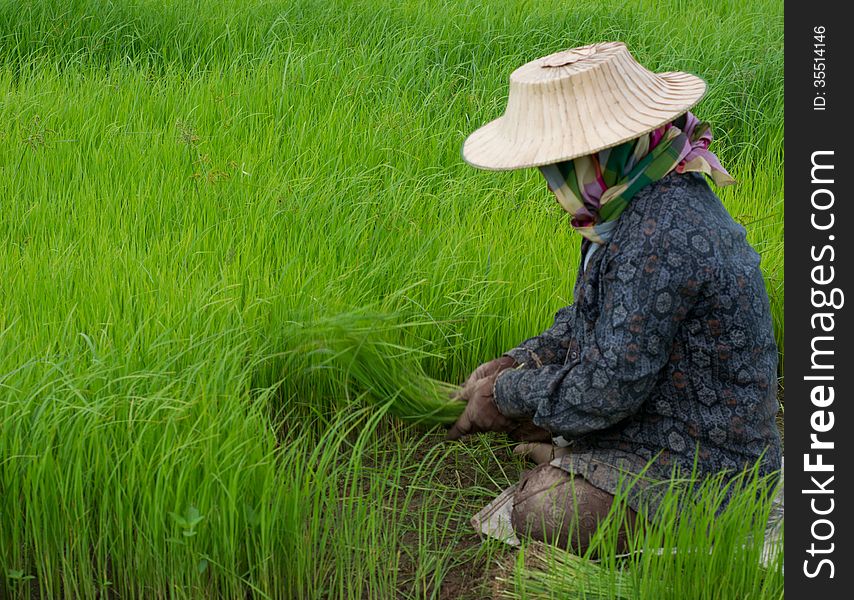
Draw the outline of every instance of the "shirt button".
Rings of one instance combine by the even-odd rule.
[[[578,352],[576,351],[571,351],[570,356],[571,359],[573,360],[577,360],[578,358]]]

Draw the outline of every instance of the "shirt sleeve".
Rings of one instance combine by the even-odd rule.
[[[549,365],[533,370],[522,369],[508,370],[500,374],[495,383],[495,400],[500,412],[512,418],[531,418],[535,424],[567,439],[580,437],[591,432],[608,428],[636,412],[649,395],[669,357],[678,328],[695,304],[705,281],[709,281],[708,270],[694,251],[666,236],[651,234],[648,229],[640,228],[605,261],[601,275],[599,313],[577,359],[565,365]]]
[[[566,355],[571,332],[570,325],[573,317],[574,309],[573,304],[560,309],[556,314],[553,325],[541,334],[524,341],[518,346],[505,353],[527,368],[539,368],[547,365],[564,362]]]

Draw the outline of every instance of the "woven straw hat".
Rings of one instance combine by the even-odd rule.
[[[463,146],[463,159],[474,167],[492,170],[505,170],[539,166],[571,159],[617,145],[660,127],[686,112],[703,97],[707,84],[698,77],[684,72],[653,73],[638,63],[622,42],[606,42],[561,51],[525,64],[511,73],[508,103],[504,115],[484,125],[469,136]]]

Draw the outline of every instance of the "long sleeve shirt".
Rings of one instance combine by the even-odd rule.
[[[622,214],[612,239],[597,250],[576,279],[574,304],[559,310],[550,329],[506,353],[524,365],[501,373],[495,383],[495,400],[500,411],[509,417],[524,418],[571,442],[571,453],[552,464],[583,476],[599,488],[614,493],[621,477],[637,475],[654,459],[645,473],[645,481],[670,479],[674,467],[690,474],[695,461],[700,475],[740,471],[762,458],[761,472],[779,470],[782,448],[775,420],[778,407],[776,396],[777,347],[774,340],[769,303],[759,265],[760,257],[747,242],[744,228],[733,220],[701,175],[673,173],[641,190]],[[628,501],[636,510],[643,496],[636,494]]]

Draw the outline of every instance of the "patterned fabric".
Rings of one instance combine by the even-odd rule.
[[[645,135],[615,147],[571,160],[539,167],[562,207],[573,216],[571,225],[589,240],[599,243],[607,240],[612,232],[616,221],[638,191],[671,172],[700,172],[709,175],[718,186],[735,183],[715,155],[708,150],[712,138],[711,127],[689,112],[679,121],[683,128],[670,123]]]
[[[495,384],[495,401],[502,414],[528,420],[571,442],[572,453],[551,463],[613,494],[621,477],[639,474],[654,457],[644,480],[668,481],[674,467],[690,473],[696,456],[700,475],[741,470],[763,457],[762,475],[780,468],[781,442],[775,422],[777,353],[768,300],[757,254],[746,241],[744,228],[734,221],[701,175],[672,173],[639,191],[618,221],[611,240],[594,253],[586,270],[577,276],[573,304],[558,311],[553,327],[506,353],[524,365],[500,373]],[[637,511],[642,499],[655,504],[655,495],[639,490],[629,503]],[[582,254],[591,243],[585,239]]]

